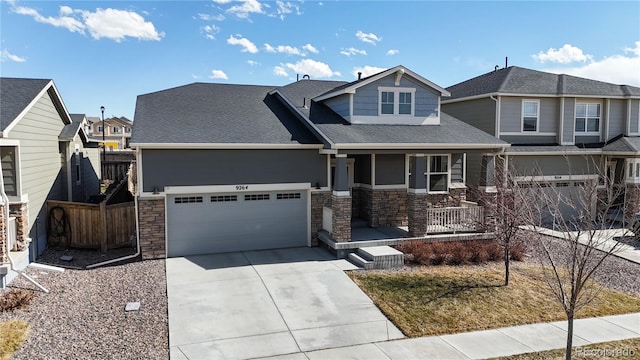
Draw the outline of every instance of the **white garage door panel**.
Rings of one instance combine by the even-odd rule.
[[[168,257],[210,253],[267,249],[307,245],[307,195],[305,191],[280,191],[274,192],[218,194],[169,195],[167,201]]]

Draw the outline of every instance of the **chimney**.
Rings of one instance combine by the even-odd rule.
[[[358,80],[361,80],[362,74],[362,72],[358,72],[357,75],[358,73]]]

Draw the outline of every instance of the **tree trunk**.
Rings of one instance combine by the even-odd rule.
[[[505,278],[504,285],[507,286],[509,285],[510,271],[510,247],[508,241],[505,245],[504,250],[505,274]]]
[[[572,344],[573,330],[574,318],[573,314],[571,314],[567,316],[568,323],[567,332],[567,339],[566,352],[565,359],[567,360],[571,360],[572,356]]]

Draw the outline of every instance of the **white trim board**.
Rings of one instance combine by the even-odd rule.
[[[210,193],[243,193],[263,191],[299,190],[311,190],[311,183],[275,183],[273,184],[247,184],[225,185],[211,185],[189,186],[166,186],[164,193],[168,195],[181,194]]]

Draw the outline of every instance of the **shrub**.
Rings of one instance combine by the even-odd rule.
[[[397,246],[397,250],[404,252],[406,262],[425,265],[440,265],[445,264],[450,265],[481,264],[490,261],[499,261],[503,259],[504,251],[497,243],[491,240],[475,240],[473,241],[437,242],[430,243],[426,243],[419,241],[410,241]],[[522,242],[518,242],[511,246],[511,260],[520,261],[524,258],[526,248]]]
[[[0,312],[10,311],[11,310],[18,309],[24,306],[27,306],[34,296],[34,294],[32,291],[24,289],[10,289],[0,295]]]

